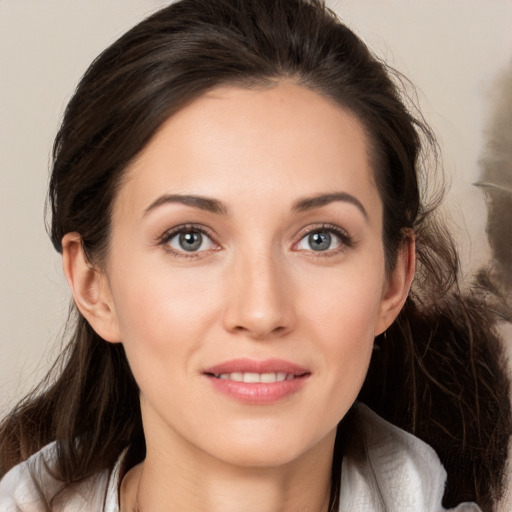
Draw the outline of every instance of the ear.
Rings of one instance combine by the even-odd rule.
[[[412,231],[406,234],[406,238],[399,249],[396,262],[395,267],[387,278],[381,303],[379,317],[375,334],[376,336],[384,332],[391,325],[398,315],[402,308],[408,296],[414,276],[416,259],[415,254],[415,240]]]
[[[62,256],[64,273],[70,287],[76,306],[97,334],[106,341],[113,342],[120,342],[119,328],[113,300],[107,277],[105,273],[91,265],[84,252],[81,238],[78,233],[67,233],[62,240],[63,251]]]

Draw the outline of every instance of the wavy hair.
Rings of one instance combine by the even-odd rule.
[[[401,92],[405,79],[385,65],[319,0],[180,0],[139,23],[106,50],[89,66],[67,108],[54,145],[48,207],[51,212],[50,237],[57,251],[62,252],[61,239],[68,232],[79,232],[89,262],[101,265],[108,250],[112,207],[125,170],[167,118],[212,88],[222,85],[254,88],[291,80],[332,100],[357,115],[370,140],[373,170],[384,209],[383,241],[388,271],[394,267],[398,249],[412,231],[416,239],[418,271],[410,296],[395,323],[378,339],[360,399],[389,421],[427,441],[436,450],[449,475],[443,504],[450,507],[462,501],[475,501],[485,510],[492,510],[502,492],[508,440],[512,431],[508,381],[495,319],[486,306],[486,294],[481,289],[462,293],[458,284],[459,264],[454,242],[435,214],[440,194],[426,201],[427,182],[436,183],[436,140],[427,125],[405,100]],[[112,466],[127,446],[132,463],[144,459],[145,447],[137,387],[121,345],[104,342],[73,306],[69,322],[69,343],[45,381],[4,419],[0,427],[0,475],[50,442],[57,441],[58,459],[54,472],[66,487]],[[331,505],[335,508],[338,498],[336,484],[348,435],[349,418],[340,426],[334,454]]]

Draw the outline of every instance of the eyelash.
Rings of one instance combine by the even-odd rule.
[[[327,232],[335,235],[339,240],[339,247],[333,249],[329,249],[325,251],[312,251],[314,250],[307,251],[315,257],[329,257],[341,253],[355,245],[355,241],[347,232],[336,225],[325,223],[315,226],[310,226],[300,233],[299,237],[299,241],[294,244],[294,248],[303,240],[310,235],[316,233]]]
[[[169,243],[172,239],[178,235],[189,232],[197,232],[207,237],[216,248],[212,250],[219,250],[220,246],[215,241],[215,237],[210,231],[202,226],[194,224],[184,224],[173,228],[163,233],[157,240],[157,245],[162,245],[166,251],[174,256],[182,258],[199,258],[204,251],[191,251],[190,253],[173,249]],[[326,223],[314,226],[309,226],[299,234],[299,240],[293,244],[294,248],[298,246],[305,238],[314,233],[327,232],[333,234],[338,238],[340,245],[336,248],[323,251],[318,251],[308,250],[307,252],[317,257],[328,257],[342,252],[356,244],[347,232],[336,225]],[[303,249],[295,249],[299,251]]]
[[[215,241],[214,235],[208,230],[201,226],[193,224],[185,224],[183,225],[177,226],[163,233],[157,241],[158,245],[162,245],[166,251],[174,256],[184,258],[196,258],[200,257],[201,253],[206,251],[192,251],[188,253],[185,251],[178,251],[171,247],[169,243],[175,236],[185,233],[191,232],[195,232],[207,237],[216,248],[213,250],[218,250],[219,246]]]

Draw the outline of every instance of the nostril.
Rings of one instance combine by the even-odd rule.
[[[248,327],[241,325],[237,325],[230,329],[233,332],[247,335],[255,339],[264,339],[270,337],[282,335],[288,330],[286,326],[282,325],[277,326],[272,328],[266,328],[263,324]]]

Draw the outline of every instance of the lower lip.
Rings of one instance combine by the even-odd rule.
[[[280,381],[272,383],[248,383],[218,378],[207,374],[206,376],[215,389],[227,396],[236,400],[247,404],[262,405],[271,404],[284,399],[298,392],[305,384],[308,379],[309,375],[305,375],[288,380]]]

